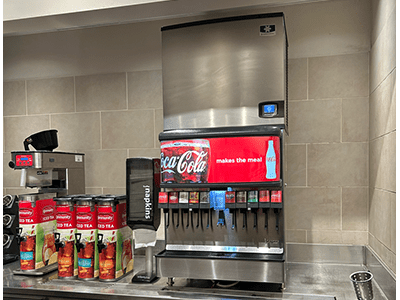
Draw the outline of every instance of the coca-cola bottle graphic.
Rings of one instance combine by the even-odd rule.
[[[268,143],[268,148],[266,154],[266,178],[269,179],[275,179],[276,177],[276,156],[273,143],[273,140],[269,140]]]

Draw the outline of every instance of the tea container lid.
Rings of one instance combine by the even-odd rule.
[[[54,197],[53,200],[57,202],[64,202],[75,201],[76,196],[77,197],[81,195],[66,195],[64,196]]]
[[[97,197],[96,196],[96,200],[100,205],[103,202],[119,202],[123,200],[126,200],[126,195],[114,195],[109,194],[105,195],[101,195]]]
[[[73,198],[74,200],[78,202],[78,204],[84,202],[90,202],[94,205],[95,204],[95,200],[98,195],[85,194],[83,195],[79,195]]]

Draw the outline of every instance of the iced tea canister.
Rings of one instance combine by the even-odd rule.
[[[57,228],[55,234],[55,243],[58,254],[58,279],[75,279],[78,274],[78,265],[77,252],[75,244],[75,234],[77,230],[76,225],[76,213],[74,196],[63,196],[61,197],[55,197],[54,200],[56,204],[56,214]]]
[[[19,231],[17,236],[20,246],[20,271],[33,271],[38,270],[53,264],[57,263],[57,254],[54,237],[54,231],[56,226],[55,213],[55,207],[53,199],[56,195],[55,193],[36,193],[32,194],[19,195]]]
[[[76,201],[76,222],[77,230],[75,234],[75,241],[78,257],[78,279],[85,280],[95,280],[99,275],[98,253],[97,244],[97,208],[95,199],[97,195],[83,195],[72,198]]]
[[[127,217],[126,206],[126,195],[103,195],[96,198],[97,204],[98,228],[99,269],[99,281],[115,281],[122,278],[133,270],[132,232],[132,229],[127,224],[126,215]]]

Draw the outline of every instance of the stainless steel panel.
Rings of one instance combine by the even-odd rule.
[[[253,125],[279,125],[284,124],[284,118],[273,118],[267,119],[258,117],[258,107],[239,107],[235,108],[213,108],[202,110],[196,110],[174,114],[164,115],[164,129],[192,128],[211,127],[242,126]]]
[[[366,249],[365,254],[366,265],[373,275],[375,280],[383,291],[386,296],[389,300],[396,299],[396,276],[390,271],[386,267],[377,256],[375,252],[367,245]],[[374,289],[374,295],[376,292]]]
[[[211,217],[212,221],[209,228],[206,228],[207,222],[207,214],[203,212],[202,223],[200,219],[200,226],[196,229],[197,221],[197,215],[193,214],[193,221],[194,225],[192,228],[190,214],[189,217],[189,226],[187,229],[187,215],[184,213],[184,224],[182,221],[181,211],[179,211],[179,227],[176,228],[177,213],[173,216],[170,209],[170,217],[169,226],[166,230],[166,240],[167,248],[173,245],[200,246],[216,246],[223,247],[227,246],[236,247],[271,248],[275,248],[279,249],[284,248],[284,225],[283,210],[280,210],[279,225],[280,230],[278,232],[275,228],[276,218],[273,209],[268,209],[268,229],[264,230],[264,223],[265,217],[261,208],[257,212],[257,227],[253,229],[254,221],[254,214],[247,210],[247,228],[243,230],[243,214],[238,211],[236,212],[237,222],[235,229],[232,229],[232,214],[226,210],[224,211],[225,221],[225,226],[221,227],[216,225],[218,220],[218,211],[211,210]],[[176,222],[171,221],[174,216]],[[268,251],[282,251],[277,249]]]
[[[287,262],[304,263],[326,263],[349,264],[363,264],[363,246],[359,246],[351,245],[353,246],[339,245],[329,245],[307,244],[287,243],[286,248]]]
[[[283,17],[268,18],[240,20],[213,23],[166,30],[162,31],[162,54],[164,117],[164,130],[168,129],[225,126],[269,124],[267,120],[258,118],[258,103],[269,100],[286,100],[286,38]],[[260,25],[273,25],[277,28],[274,35],[266,36],[260,35]]]
[[[65,153],[49,152],[45,152],[43,153],[42,154],[42,168],[69,168],[67,169],[75,168],[80,169],[84,168],[84,156],[83,154],[75,153]]]
[[[174,258],[163,258],[157,257],[157,266],[158,276],[163,277],[179,277],[195,279],[229,280],[238,281],[262,282],[279,283],[284,283],[284,262],[277,262],[230,260],[206,259]]]

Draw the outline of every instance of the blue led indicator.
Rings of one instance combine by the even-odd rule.
[[[29,159],[27,157],[23,157],[19,159],[22,161],[27,161]]]
[[[264,113],[269,113],[267,114],[271,113],[274,113],[275,111],[276,106],[274,105],[264,105]]]

